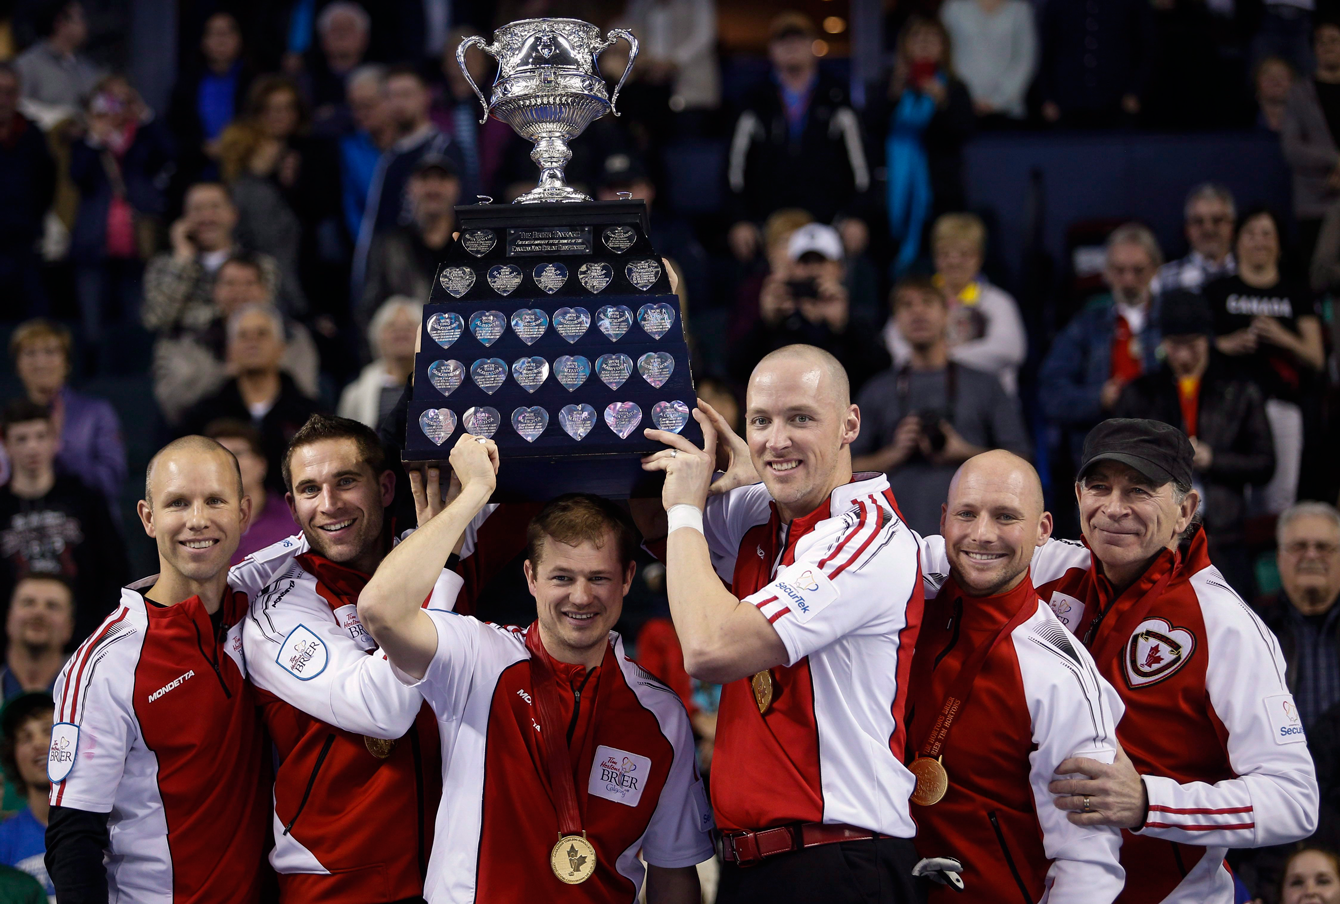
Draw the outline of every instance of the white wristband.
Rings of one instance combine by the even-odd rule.
[[[670,508],[667,514],[667,536],[678,528],[690,528],[702,534],[704,533],[703,513],[701,509],[690,504],[676,504]]]

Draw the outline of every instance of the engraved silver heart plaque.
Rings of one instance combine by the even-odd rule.
[[[452,313],[436,313],[430,316],[427,323],[427,327],[430,337],[441,347],[445,349],[450,347],[462,334],[464,327],[464,319],[458,314]]]
[[[478,359],[471,365],[470,372],[471,378],[479,388],[489,394],[493,394],[505,381],[508,369],[506,364],[502,359],[496,358]]]
[[[647,383],[659,389],[669,379],[673,372],[675,364],[673,356],[665,352],[648,352],[640,357],[637,364],[638,370]]]
[[[622,439],[626,439],[636,428],[643,417],[640,407],[632,401],[611,403],[604,410],[604,420],[609,428]]]
[[[683,401],[675,400],[673,401],[662,401],[653,406],[651,414],[652,420],[658,429],[678,434],[690,418],[690,412],[688,407]]]
[[[454,298],[460,298],[472,288],[475,282],[475,273],[469,266],[445,267],[440,275],[440,282],[443,288]]]
[[[587,262],[580,267],[578,273],[579,281],[583,287],[593,294],[598,294],[609,285],[613,278],[613,269],[609,264],[598,262]]]
[[[428,374],[431,384],[445,396],[449,396],[453,392],[462,384],[465,374],[464,366],[458,360],[436,360],[428,367]]]
[[[550,372],[549,364],[543,357],[535,356],[516,360],[512,366],[512,378],[529,393],[534,393],[544,382],[548,377]]]
[[[597,311],[596,318],[598,329],[612,341],[617,342],[631,328],[632,318],[632,310],[626,306],[618,305],[616,306],[604,306]]]
[[[672,306],[665,302],[644,304],[638,311],[637,319],[643,330],[655,339],[659,340],[673,325],[675,317],[675,312]]]
[[[646,291],[652,287],[661,276],[662,270],[660,263],[653,259],[642,259],[629,262],[625,268],[625,273],[629,282],[642,291]]]
[[[559,417],[560,426],[567,434],[575,440],[580,441],[589,433],[596,421],[596,411],[591,405],[583,404],[572,404],[565,406],[560,410]]]
[[[635,244],[637,236],[635,230],[631,227],[623,225],[609,226],[602,232],[602,242],[612,251],[619,254],[624,253]]]
[[[592,370],[591,362],[585,357],[580,355],[572,356],[563,355],[555,359],[553,367],[554,376],[569,392],[574,391],[588,379]]]
[[[482,257],[494,248],[496,244],[496,235],[490,230],[481,229],[467,231],[462,234],[460,241],[465,250],[476,257]]]
[[[611,389],[618,389],[629,377],[633,370],[633,361],[629,356],[620,353],[602,355],[598,358],[595,365],[596,372],[600,379]]]
[[[548,294],[552,294],[560,289],[566,282],[568,275],[567,267],[561,263],[541,263],[535,267],[532,275],[536,285]]]
[[[589,328],[591,321],[590,311],[582,307],[562,307],[554,312],[553,319],[554,329],[566,340],[570,343],[575,343]]]
[[[506,328],[507,320],[501,312],[495,311],[480,311],[472,314],[470,320],[470,330],[477,340],[486,347],[490,346],[500,338]]]
[[[528,442],[533,443],[544,431],[548,427],[549,419],[548,412],[540,406],[526,407],[515,408],[511,416],[511,422],[514,430]]]
[[[448,409],[444,408],[426,410],[419,416],[419,424],[422,431],[427,438],[435,444],[440,446],[455,430],[457,422],[456,415]]]
[[[549,326],[549,317],[543,310],[536,308],[522,308],[512,313],[511,324],[513,330],[527,345],[531,345],[541,337]]]
[[[523,279],[523,274],[519,267],[509,264],[500,264],[489,269],[486,278],[490,286],[501,296],[508,296],[520,286]]]
[[[462,422],[466,432],[472,435],[487,438],[491,438],[497,430],[501,423],[501,418],[499,413],[496,409],[486,406],[468,408],[462,416]]]

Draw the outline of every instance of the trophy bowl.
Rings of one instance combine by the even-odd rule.
[[[484,108],[483,124],[491,116],[511,126],[518,134],[535,145],[529,157],[542,169],[538,187],[516,199],[515,203],[590,201],[590,197],[566,185],[563,171],[572,154],[567,142],[581,134],[589,124],[609,112],[619,116],[615,104],[640,49],[636,38],[625,29],[613,29],[603,36],[596,26],[577,19],[541,18],[515,21],[496,30],[492,45],[479,36],[466,37],[457,49],[457,61]],[[628,63],[611,96],[597,68],[597,56],[622,37],[631,45]],[[465,63],[466,50],[474,44],[498,62],[498,71],[488,100],[472,78]]]

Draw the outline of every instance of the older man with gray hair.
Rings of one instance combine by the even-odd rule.
[[[1196,185],[1188,194],[1184,206],[1185,234],[1191,250],[1185,257],[1164,264],[1159,270],[1154,282],[1154,292],[1161,293],[1176,289],[1199,293],[1206,284],[1221,277],[1234,275],[1237,271],[1236,261],[1232,253],[1232,244],[1236,214],[1235,200],[1230,190],[1221,184],[1207,182]]]
[[[246,304],[236,310],[228,319],[226,360],[233,375],[217,392],[195,404],[183,417],[180,434],[203,434],[207,424],[219,419],[234,419],[253,424],[261,433],[268,467],[267,484],[276,492],[284,492],[280,480],[282,456],[289,441],[311,414],[321,410],[319,403],[303,394],[293,380],[281,367],[286,347],[283,318],[274,307],[262,304]]]

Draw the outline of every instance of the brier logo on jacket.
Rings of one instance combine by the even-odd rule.
[[[596,747],[587,793],[631,807],[636,807],[640,800],[646,777],[651,773],[652,761],[644,756],[604,745]]]

